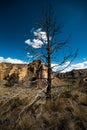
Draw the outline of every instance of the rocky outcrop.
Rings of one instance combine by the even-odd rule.
[[[19,77],[20,82],[22,80],[27,76],[37,76],[39,78],[47,78],[47,68],[44,63],[39,60],[37,61],[33,61],[32,63],[28,64],[17,64],[3,63],[5,62],[1,63],[0,64],[0,80],[3,80],[6,76],[10,75],[9,76],[14,73],[16,73],[20,76]]]
[[[27,73],[27,65],[20,64],[16,64],[6,63],[2,62],[4,63],[0,63],[0,80],[4,80],[7,76],[13,75],[11,74],[15,73],[19,75],[19,80],[22,80],[25,76]]]
[[[23,85],[24,86],[40,86],[40,87],[44,86],[44,82],[46,87],[46,80],[48,75],[47,74],[48,69],[46,65],[40,60],[35,61],[37,60],[33,61],[32,63],[28,64],[18,64],[4,63],[0,63],[0,81],[4,81],[3,80],[7,81],[11,77],[16,74],[17,76],[18,74],[18,77],[19,83]],[[59,78],[55,78],[52,80],[52,84],[58,86],[58,84],[61,84],[61,82]],[[52,77],[53,79],[54,75],[52,72]]]
[[[69,72],[63,73],[61,73],[57,74],[57,76],[58,78],[71,83],[72,85],[81,86],[79,87],[83,86],[87,86],[87,69],[81,69],[79,70],[73,70]]]
[[[87,69],[82,69],[78,70],[73,70],[69,72],[63,73],[58,73],[57,76],[58,77],[61,79],[68,78],[68,79],[73,78],[83,78],[87,76]]]
[[[28,65],[28,69],[30,73],[34,74],[34,76],[36,76],[38,78],[47,78],[47,66],[40,60],[36,61],[34,61]]]

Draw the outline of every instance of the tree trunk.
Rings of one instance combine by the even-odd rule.
[[[51,68],[49,63],[48,66],[48,75],[47,84],[48,82],[47,91],[47,98],[51,98]]]
[[[51,57],[50,52],[50,44],[49,37],[49,33],[47,33],[47,37],[48,45],[47,49],[48,51],[48,55],[47,59],[48,63],[48,74],[47,81],[48,85],[47,88],[46,97],[47,99],[51,99],[51,59],[50,55]]]

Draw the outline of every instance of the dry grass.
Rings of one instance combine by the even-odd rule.
[[[1,111],[0,116],[0,120],[1,122],[6,120],[10,122],[8,126],[6,125],[8,124],[3,123],[3,125],[0,125],[0,130],[29,130],[53,130],[86,130],[87,122],[87,108],[86,104],[87,100],[87,95],[84,93],[74,90],[71,92],[69,90],[68,92],[66,87],[53,87],[52,90],[52,98],[51,102],[47,103],[44,97],[45,93],[41,93],[42,98],[36,102],[32,105],[31,109],[28,109],[28,111],[25,111],[21,117],[21,119],[16,123],[18,124],[14,125],[16,121],[19,114],[24,107],[32,102],[36,96],[41,90],[42,89],[35,88],[33,89],[29,88],[15,87],[15,86],[11,88],[4,87],[0,87],[0,101],[1,105],[0,110]]]
[[[76,103],[75,101],[71,100],[70,101],[71,105],[73,109],[73,114],[78,117],[78,118],[82,120],[87,121],[87,109],[85,109]]]
[[[80,91],[75,90],[71,92],[72,96],[76,98],[74,99],[77,100],[79,104],[87,105],[87,94],[85,93],[80,92]]]

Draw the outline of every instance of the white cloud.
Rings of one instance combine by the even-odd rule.
[[[83,63],[79,63],[71,65],[73,69],[74,68],[77,69],[84,68],[84,61]]]
[[[51,64],[52,69],[54,72],[59,71],[65,72],[64,71],[67,70],[63,68],[66,68],[70,63],[70,61],[66,61],[68,62],[64,62],[66,63],[62,65],[56,64]],[[70,69],[69,67],[68,69]],[[63,70],[63,69],[64,69],[65,70]]]
[[[27,53],[27,58],[32,58],[35,57],[28,52]]]
[[[62,72],[70,71],[74,69],[78,70],[79,69],[83,69],[87,68],[87,61],[84,61],[84,62],[73,64],[72,64]]]
[[[27,55],[27,58],[33,58],[33,56],[31,55]]]
[[[43,44],[43,42],[41,40],[37,39],[33,39],[32,41],[29,39],[25,41],[26,44],[32,46],[34,48],[41,48]]]
[[[84,63],[85,66],[87,63],[87,61],[82,62]]]
[[[58,64],[53,64],[55,63],[51,64],[52,70],[55,72],[58,70],[59,66]]]
[[[40,28],[35,31],[34,32],[34,37],[35,35],[38,39],[43,41],[43,42],[47,43],[47,41],[46,32],[42,31],[42,29]]]
[[[0,57],[0,63],[3,62],[16,64],[24,64],[27,63],[19,59],[13,59],[9,57],[8,58]]]
[[[43,44],[43,42],[41,40],[37,39],[33,39],[32,47],[35,48],[41,48]]]
[[[30,39],[29,39],[25,41],[26,44],[31,45],[32,45],[32,41],[31,43]]]
[[[53,69],[54,72],[59,71],[59,70],[62,70],[61,72],[68,72],[68,71],[71,71],[71,70],[76,69],[77,71],[78,69],[84,69],[87,68],[87,61],[84,61],[80,63],[72,64],[69,67],[67,67],[70,64],[70,61],[66,62],[64,65],[61,66],[58,66],[58,64],[53,64],[51,65],[52,67],[55,66]],[[66,68],[63,70],[63,68]],[[67,67],[67,68],[66,67]]]
[[[31,40],[32,39],[27,39],[25,42],[26,44],[33,47],[34,48],[41,48],[43,44],[46,44],[47,42],[46,32],[42,31],[42,29],[40,28],[38,29],[37,30],[33,32],[33,34],[35,38]],[[50,37],[50,39],[51,39],[51,38]]]

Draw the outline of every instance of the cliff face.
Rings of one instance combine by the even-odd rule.
[[[35,74],[33,75],[38,77],[36,78],[47,78],[47,67],[42,61],[38,60],[39,61],[34,61],[28,65],[28,69],[29,71],[27,72],[33,73],[31,74]]]
[[[21,64],[17,64],[3,63],[5,62],[1,63],[0,64],[0,80],[3,80],[6,76],[10,75],[9,76],[14,73],[17,73],[19,75],[19,79],[20,81],[24,79],[25,77],[31,75],[29,76],[33,75],[31,76],[37,76],[38,74],[38,78],[47,78],[47,67],[44,65],[45,64],[40,61],[35,61],[29,64],[30,65],[24,64],[25,65]]]
[[[18,79],[20,83],[21,83],[27,86],[31,85],[31,81],[33,81],[33,82],[35,81],[35,86],[36,84],[37,86],[37,82],[35,80],[37,80],[38,78],[38,84],[40,83],[40,86],[44,86],[41,84],[42,83],[41,79],[47,79],[47,73],[48,69],[47,67],[42,61],[38,60],[39,61],[33,61],[32,63],[28,64],[18,64],[4,63],[0,63],[0,79],[1,81],[9,79],[10,76],[14,74],[18,75],[19,79]],[[57,84],[62,82],[57,78],[56,78],[51,82],[55,85],[59,85]],[[52,76],[53,78],[53,73]],[[45,83],[45,80],[44,81]]]
[[[11,79],[12,81],[11,80],[11,84],[14,80],[17,81],[20,81],[17,83],[18,85],[21,84],[23,86],[27,86],[27,87],[31,86],[35,86],[42,87],[46,86],[46,80],[48,75],[47,74],[48,69],[46,65],[40,60],[36,60],[38,61],[33,61],[32,63],[28,64],[19,64],[3,63],[5,62],[1,63],[0,64],[0,85],[2,81],[9,82],[7,81]],[[52,85],[55,86],[60,86],[65,82],[62,82],[57,76],[56,78],[52,72],[52,78],[55,78],[52,81]],[[15,78],[14,78],[12,80],[12,77],[14,77],[14,76],[16,77]],[[16,78],[19,78],[16,80],[14,79]],[[17,74],[15,75],[13,74]]]
[[[48,71],[47,67],[42,61],[38,60],[39,61],[33,61],[32,63],[28,64],[19,64],[3,63],[5,62],[1,63],[0,64],[0,81],[2,81],[8,77],[15,73],[16,74],[18,75],[19,79],[18,79],[20,83],[25,84],[23,85],[27,86],[31,85],[31,81],[35,81],[37,78],[39,82],[38,81],[38,85],[40,81],[41,82],[42,82],[41,79],[47,79],[47,69]],[[64,73],[60,73],[56,75],[58,76],[52,80],[52,83],[55,87],[55,85],[57,86],[62,83],[61,79],[63,79],[65,81],[70,81],[72,83],[77,83],[81,85],[82,84],[87,84],[87,69],[83,69],[81,70],[73,70],[69,72]],[[40,83],[40,86],[44,86],[41,83]],[[53,76],[55,74],[52,74],[52,78]],[[37,85],[36,81],[35,84],[36,85]]]
[[[18,74],[19,76],[19,80],[21,80],[26,76],[27,72],[27,65],[17,64],[6,63],[2,62],[4,63],[0,63],[0,80],[4,80],[5,77],[9,76],[14,73]]]

